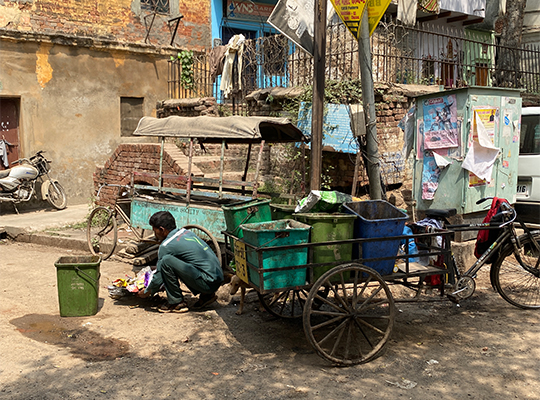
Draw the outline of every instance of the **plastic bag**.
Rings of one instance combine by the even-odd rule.
[[[351,195],[335,191],[323,191],[313,190],[308,195],[308,196],[298,201],[298,203],[295,209],[295,213],[318,212],[336,212],[340,211],[341,206],[343,203],[362,200]]]

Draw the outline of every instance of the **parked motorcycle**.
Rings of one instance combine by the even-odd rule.
[[[18,165],[6,170],[0,171],[0,202],[12,202],[17,212],[15,204],[31,200],[34,196],[38,198],[38,193],[36,193],[36,180],[41,179],[41,199],[46,200],[54,207],[60,210],[65,208],[67,204],[67,197],[63,188],[57,181],[49,177],[50,165],[51,161],[47,160],[43,155],[44,151],[39,151],[29,159],[22,158],[11,163]]]

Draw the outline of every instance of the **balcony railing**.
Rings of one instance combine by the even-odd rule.
[[[432,85],[439,85],[449,88],[472,86],[500,86],[523,89],[530,93],[540,93],[540,46],[528,44],[517,48],[506,48],[497,44],[495,38],[491,33],[448,27],[432,26],[424,24],[414,27],[406,27],[391,21],[382,21],[371,38],[373,78],[375,82]],[[242,63],[242,87],[233,92],[236,103],[241,103],[247,94],[257,89],[272,87],[288,87],[312,85],[313,73],[313,61],[311,56],[280,34],[245,41]],[[326,79],[340,81],[359,79],[358,44],[342,23],[334,22],[328,26],[326,58]],[[181,84],[181,66],[177,60],[169,62],[169,98],[201,97],[213,95],[220,99],[219,81],[212,83],[209,76],[208,54],[198,52],[194,57],[193,69],[194,83],[189,89]],[[498,59],[509,54],[514,63],[511,67],[501,68]]]

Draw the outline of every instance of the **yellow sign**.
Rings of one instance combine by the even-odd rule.
[[[360,36],[360,27],[363,14],[367,3],[369,30],[370,37],[372,35],[377,25],[389,6],[391,0],[331,0],[332,3],[336,12],[352,34],[358,40]]]
[[[236,275],[244,282],[248,283],[248,276],[246,256],[246,247],[244,243],[234,240],[234,250],[236,269]]]
[[[370,37],[373,33],[379,22],[386,11],[391,1],[392,0],[369,0],[368,5],[369,36],[370,34]]]
[[[335,10],[343,22],[356,39],[358,40],[360,35],[360,27],[363,14],[366,4],[366,0],[331,0]]]

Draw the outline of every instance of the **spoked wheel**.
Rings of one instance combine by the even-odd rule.
[[[88,219],[87,228],[87,242],[91,253],[95,255],[100,255],[104,260],[110,257],[113,253],[116,247],[118,234],[116,218],[111,210],[105,207],[96,207],[91,213]]]
[[[499,257],[493,264],[491,268],[491,278],[492,284],[501,296],[511,304],[517,307],[527,309],[536,309],[540,308],[540,276],[539,261],[540,253],[528,235],[520,235],[519,240],[522,246],[516,255],[512,246],[508,246],[503,249]],[[537,244],[540,244],[540,231],[531,232]]]
[[[266,294],[258,293],[259,299],[264,308],[271,314],[277,317],[288,319],[296,319],[302,317],[308,293],[306,289],[295,290],[291,289],[286,291]],[[321,298],[326,298],[329,291],[329,287],[322,287],[318,293]],[[315,306],[322,304],[316,302]]]
[[[287,290],[280,292],[265,294],[258,293],[259,299],[264,308],[271,314],[277,317],[289,319],[294,319],[302,317],[304,306],[308,293],[305,289],[301,289],[299,290]]]
[[[393,328],[395,313],[394,301],[388,285],[376,271],[363,265],[352,263],[339,266],[328,271],[318,279],[310,291],[306,301],[303,317],[303,325],[306,336],[313,347],[320,356],[338,365],[351,365],[368,362],[379,355],[387,342]],[[330,288],[326,298],[319,295],[321,289],[326,287]]]
[[[212,250],[216,255],[221,265],[222,265],[222,259],[221,250],[218,242],[214,236],[210,232],[210,231],[203,227],[198,225],[187,225],[183,227],[183,228],[192,232],[205,242],[205,243],[209,245]]]
[[[47,201],[55,208],[59,210],[65,209],[67,205],[67,197],[64,189],[59,183],[51,181],[48,187],[47,192]]]

